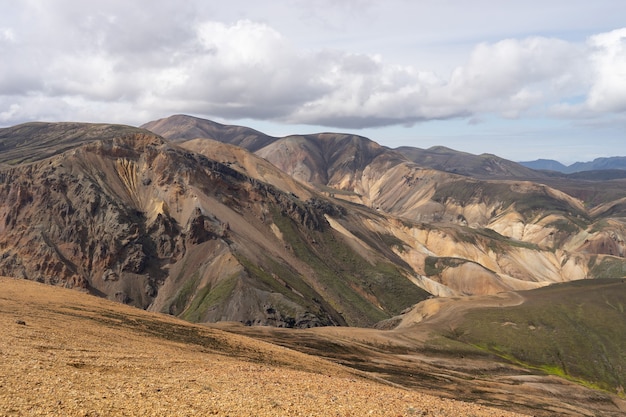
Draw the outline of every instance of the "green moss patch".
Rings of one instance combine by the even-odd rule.
[[[200,289],[196,294],[189,306],[182,315],[183,319],[193,322],[197,322],[201,321],[205,312],[212,307],[220,304],[229,298],[235,288],[238,278],[238,274],[234,274],[217,282],[214,286],[207,285]]]
[[[513,362],[572,380],[590,387],[595,387],[614,392],[622,392],[626,382],[626,314],[623,309],[626,304],[626,280],[615,279],[611,280],[588,280],[556,285],[523,293],[528,301],[517,307],[476,309],[466,314],[463,321],[456,329],[453,339],[479,347]]]

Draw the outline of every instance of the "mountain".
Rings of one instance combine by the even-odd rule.
[[[0,130],[4,165],[0,170],[0,274],[77,288],[145,309],[172,314],[194,322],[236,321],[241,323],[291,327],[337,325],[372,326],[431,296],[468,296],[529,289],[578,279],[623,276],[626,269],[626,231],[623,187],[599,187],[590,182],[583,190],[568,180],[556,187],[520,179],[483,179],[422,167],[399,152],[357,135],[330,133],[273,138],[243,127],[226,126],[181,115],[155,122],[171,139],[141,128],[96,124],[28,124]],[[565,185],[592,198],[594,206],[564,191]],[[196,134],[214,136],[191,139]]]
[[[594,201],[594,214],[600,212],[625,195],[620,187],[598,188],[596,184],[544,177],[556,187],[520,179],[481,179],[422,167],[405,156],[409,153],[386,148],[366,138],[348,134],[322,133],[313,135],[296,135],[279,138],[255,152],[289,175],[334,200],[351,202],[361,208],[368,207],[392,220],[382,229],[399,241],[395,250],[400,258],[412,267],[419,285],[436,295],[475,294],[514,289],[521,289],[591,276],[601,271],[593,266],[608,256],[618,257],[605,262],[623,263],[624,226],[621,220],[607,223],[601,215],[595,217],[582,200],[561,190],[584,190],[582,195]],[[456,161],[471,160],[470,165],[460,167],[468,174],[477,161],[491,158],[461,158],[453,152],[439,149],[436,153],[456,155]],[[521,167],[522,175],[536,175]],[[513,171],[501,170],[502,175],[512,175]],[[517,167],[513,162],[502,166]]]
[[[601,158],[597,158],[592,161],[586,162],[577,162],[570,165],[566,166],[557,161],[540,159],[535,161],[519,162],[520,165],[537,170],[546,170],[555,171],[567,174],[589,171],[614,170],[626,170],[626,157],[605,157]]]
[[[221,162],[225,151],[215,148],[216,156],[199,148],[195,153],[145,130],[84,124],[79,127],[72,125],[72,135],[93,141],[78,141],[69,148],[46,158],[32,157],[35,162],[18,162],[0,171],[0,268],[1,274],[78,288],[142,308],[174,314],[192,321],[234,320],[254,324],[270,324],[278,326],[369,325],[396,313],[429,295],[410,281],[411,269],[388,247],[378,233],[368,231],[361,223],[377,214],[348,213],[344,205],[331,201],[300,184],[257,157],[238,147],[228,151],[235,163]],[[372,247],[353,248],[347,237],[350,228],[360,231]],[[22,144],[21,153],[36,155],[40,142],[32,141],[33,150]],[[241,164],[265,173],[249,177]],[[56,135],[59,126],[51,123],[48,128]],[[42,136],[45,126],[35,126]],[[19,133],[30,126],[18,126]],[[269,182],[286,187],[281,190]]]
[[[420,166],[442,171],[478,178],[487,179],[533,179],[538,180],[544,178],[545,174],[536,171],[537,168],[529,167],[501,158],[491,154],[474,155],[469,153],[456,151],[442,146],[438,146],[427,149],[422,149],[404,146],[395,149]]]
[[[71,294],[96,302],[94,296],[259,338],[330,359],[389,383],[535,415],[619,415],[626,407],[618,396],[623,394],[622,316],[626,262],[626,179],[580,178],[551,173],[533,173],[491,155],[471,156],[444,149],[395,151],[359,135],[332,133],[272,137],[250,129],[180,115],[147,124],[151,129],[106,124],[32,123],[0,129],[0,274],[80,290]],[[89,372],[90,382],[116,368],[98,359],[102,348],[120,345],[91,338],[114,328],[161,343],[193,344],[196,354],[217,351],[250,355],[265,366],[280,359],[249,347],[250,341],[224,342],[224,335],[137,310],[78,304],[47,286],[17,280],[23,291],[6,289],[0,300],[0,319],[12,338],[0,350],[20,358],[10,366],[38,387],[31,365],[60,371],[48,351],[43,359],[40,339],[61,347],[72,379]],[[198,369],[184,368],[194,378],[170,380],[167,390],[195,385]],[[146,367],[144,354],[130,358],[115,350],[126,368]],[[10,350],[11,340],[34,341],[38,349]],[[75,319],[81,323],[68,332],[52,324]],[[146,371],[159,382],[140,386],[163,389],[152,364]],[[23,389],[29,393],[14,398],[39,398],[40,391]],[[75,409],[56,400],[57,413]],[[49,302],[35,301],[33,290]]]
[[[253,129],[241,126],[227,126],[209,120],[183,115],[175,115],[169,117],[146,123],[140,127],[155,132],[174,141],[183,141],[198,138],[213,138],[214,140],[239,146],[249,149],[253,152],[278,139],[267,135]]]
[[[518,163],[521,165],[527,167],[534,170],[539,170],[554,171],[559,172],[566,173],[568,168],[567,166],[555,160],[539,159],[532,161],[523,161]]]
[[[608,158],[597,158],[590,162],[577,162],[573,164],[568,167],[568,173],[584,171],[615,169],[626,170],[626,157],[610,157]]]

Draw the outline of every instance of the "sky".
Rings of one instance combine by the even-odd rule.
[[[377,0],[227,0],[0,0],[0,128],[31,121],[68,121],[122,123],[135,126],[174,114],[189,114],[223,123],[245,125],[275,136],[333,131],[363,135],[385,146],[446,147],[475,154],[490,153],[515,161],[554,159],[567,164],[601,157],[626,156],[626,4],[623,0]]]

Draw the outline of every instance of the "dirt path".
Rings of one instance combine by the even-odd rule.
[[[516,292],[506,292],[494,295],[441,298],[434,298],[423,302],[419,304],[406,314],[397,328],[399,330],[404,329],[420,322],[422,326],[429,325],[440,328],[443,323],[446,326],[453,326],[458,325],[467,311],[483,308],[498,307],[507,307],[520,305],[524,302],[524,298]]]

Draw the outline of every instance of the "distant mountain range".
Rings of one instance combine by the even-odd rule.
[[[519,162],[519,164],[531,169],[553,171],[569,174],[586,171],[607,170],[626,170],[626,156],[617,156],[615,157],[609,157],[597,158],[589,162],[577,162],[568,166],[554,160],[540,159],[532,161]]]

